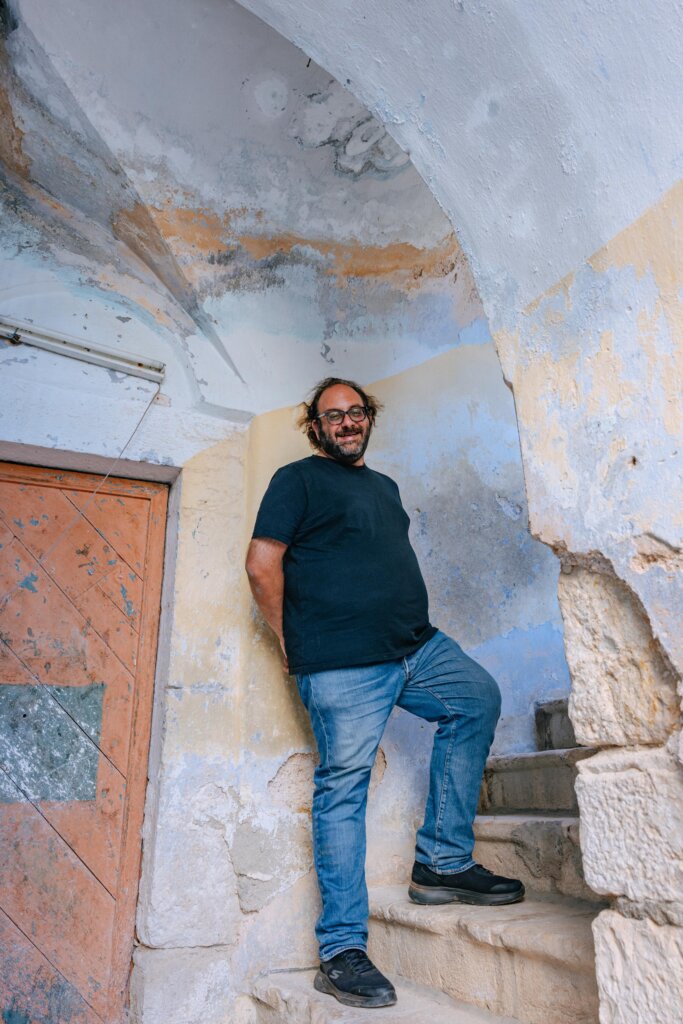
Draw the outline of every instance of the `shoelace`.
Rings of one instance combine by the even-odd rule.
[[[366,953],[359,949],[351,949],[346,951],[344,957],[346,964],[358,974],[367,974],[372,973],[375,969],[372,963]]]

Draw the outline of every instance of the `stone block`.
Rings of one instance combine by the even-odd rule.
[[[569,701],[569,711],[579,744],[596,745],[663,744],[679,720],[679,701],[676,691],[677,679],[654,637],[641,602],[622,581],[608,574],[577,566],[559,576],[558,592],[565,628],[565,647],[572,680],[572,691]]]
[[[589,886],[598,893],[624,895],[631,900],[680,901],[683,897],[683,772],[676,758],[665,749],[604,752],[580,763],[576,787],[580,810],[584,875]]]
[[[220,948],[155,950],[139,947],[134,953],[131,983],[131,1003],[130,1018],[131,1024],[224,1024],[233,1018],[231,1012],[235,995],[231,988],[230,951]]]
[[[595,752],[588,748],[574,748],[569,750],[543,751],[491,757],[487,762],[482,783],[480,802],[480,813],[489,813],[523,811],[538,811],[571,812],[577,809],[574,787],[577,774],[577,762],[590,756]]]
[[[225,762],[197,757],[168,768],[159,790],[156,814],[146,825],[150,830],[150,840],[145,846],[137,922],[138,932],[145,945],[152,947],[228,945],[234,941],[241,916],[237,894],[237,881],[231,860],[229,847],[239,805],[234,793],[224,782],[229,773]]]
[[[601,913],[593,923],[596,957],[596,969],[600,999],[600,1024],[683,1024],[683,929],[669,925],[658,925],[649,920],[628,919],[613,911],[607,910]]]
[[[307,875],[300,878],[286,890],[277,894],[258,912],[245,915],[240,933],[239,945],[234,948],[231,963],[234,978],[245,979],[241,984],[245,984],[266,971],[301,970],[318,964],[318,946],[314,932],[314,923],[320,912],[320,900],[315,872],[311,870]]]

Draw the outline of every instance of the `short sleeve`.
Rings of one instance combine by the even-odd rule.
[[[305,483],[301,474],[291,465],[282,468],[275,473],[262,500],[252,535],[253,538],[268,538],[280,541],[288,545],[292,543],[305,514],[307,505],[307,495]]]

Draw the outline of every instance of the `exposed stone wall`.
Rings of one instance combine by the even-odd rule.
[[[563,563],[559,591],[572,684],[570,712],[578,740],[605,749],[580,763],[577,787],[585,877],[592,890],[614,898],[614,908],[601,914],[594,926],[602,1024],[682,1021],[680,1003],[672,994],[683,990],[683,961],[680,956],[683,891],[683,770],[681,759],[681,647],[683,508],[683,348],[683,309],[678,295],[683,278],[679,240],[683,190],[680,185],[561,283],[526,309],[515,332],[496,335],[504,371],[513,386],[518,414],[532,531],[557,551]]]
[[[571,564],[565,557],[564,570],[559,579],[559,595],[565,626],[565,640],[572,678],[570,713],[579,743],[590,746],[645,744],[663,744],[677,724],[680,714],[676,672],[654,637],[645,610],[637,597],[604,563],[593,569]]]

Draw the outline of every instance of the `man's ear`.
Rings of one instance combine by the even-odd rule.
[[[317,439],[320,440],[319,421],[315,419],[311,421],[311,425],[314,433]]]

